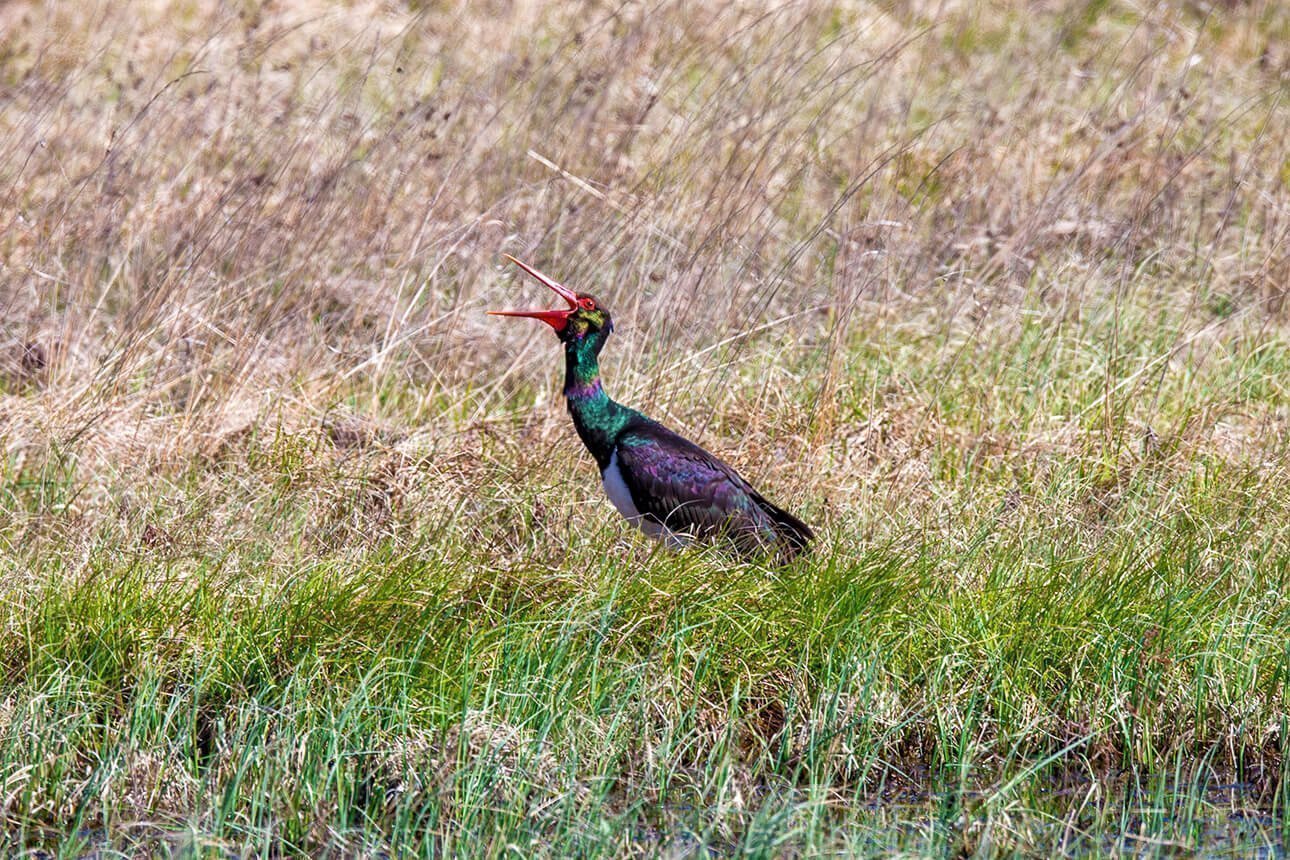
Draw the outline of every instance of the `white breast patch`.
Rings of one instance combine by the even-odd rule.
[[[636,507],[629,490],[622,476],[618,461],[617,449],[611,455],[610,462],[602,472],[602,480],[605,492],[616,509],[631,524],[635,526],[651,537],[662,538],[675,548],[689,543],[689,536],[682,534],[678,534],[643,516]]]
[[[633,500],[619,468],[617,450],[611,454],[611,459],[602,473],[602,480],[605,491],[615,508],[628,520],[635,520],[640,518],[640,514]]]

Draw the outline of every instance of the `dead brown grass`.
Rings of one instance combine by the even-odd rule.
[[[517,252],[604,296],[620,323],[608,360],[615,393],[747,459],[784,491],[838,499],[934,502],[934,453],[969,450],[998,463],[1119,446],[1118,439],[1165,432],[1173,449],[1258,460],[1284,448],[1287,414],[1277,392],[1242,410],[1223,400],[1202,416],[1161,429],[1160,374],[1186,373],[1239,342],[1285,343],[1290,276],[1285,27],[1270,0],[1211,10],[1163,5],[1084,14],[1078,4],[916,4],[890,9],[863,3],[584,4],[202,3],[7,4],[0,99],[0,358],[0,437],[15,473],[55,460],[75,468],[77,510],[103,507],[109,489],[220,462],[279,433],[327,436],[337,449],[396,450],[371,475],[399,472],[399,458],[453,464],[496,419],[524,414],[520,439],[574,453],[554,391],[552,348],[539,333],[485,321],[484,306],[512,302],[522,284],[498,265],[498,251]],[[1105,396],[1082,412],[1008,421],[1010,390],[963,372],[991,349],[1014,346],[1024,318],[1039,315],[1059,338],[1101,338]],[[1144,340],[1153,308],[1170,317],[1170,333],[1141,361],[1116,339]],[[870,343],[895,370],[880,380],[855,356]],[[984,422],[942,406],[951,391],[969,394]],[[378,523],[402,489],[371,503]],[[495,465],[512,469],[517,449],[504,443]]]

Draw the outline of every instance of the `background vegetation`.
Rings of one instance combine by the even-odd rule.
[[[1290,18],[1277,0],[1242,2],[531,2],[18,2],[0,5],[0,825],[4,853],[386,856],[389,852],[496,855],[787,854],[1283,856],[1290,834],[1286,712],[1290,680],[1290,122]],[[604,361],[609,390],[717,451],[820,528],[815,555],[775,574],[716,553],[659,551],[616,519],[562,409],[558,349],[542,326],[485,318],[483,309],[548,300],[498,257],[509,251],[602,298],[618,323]]]

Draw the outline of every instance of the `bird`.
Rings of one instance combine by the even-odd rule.
[[[553,328],[565,352],[565,379],[563,393],[577,433],[600,470],[603,488],[613,506],[631,525],[676,549],[698,541],[731,545],[741,558],[773,558],[786,564],[808,547],[814,537],[812,529],[797,517],[766,499],[729,464],[672,430],[609,397],[600,379],[599,354],[613,330],[612,316],[596,297],[570,288],[506,253],[505,258],[561,297],[568,307],[549,310],[492,310],[491,315],[537,319]]]

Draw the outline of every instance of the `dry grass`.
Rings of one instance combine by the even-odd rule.
[[[968,760],[997,787],[1081,737],[1080,755],[1153,773],[1176,759],[1258,767],[1267,798],[1278,792],[1288,667],[1275,630],[1285,621],[1290,430],[1290,22],[1275,3],[622,3],[187,2],[5,4],[0,9],[0,583],[12,713],[51,696],[71,721],[135,719],[165,701],[251,732],[262,699],[297,703],[301,749],[282,760],[308,761],[311,718],[355,744],[434,751],[433,784],[459,784],[441,750],[457,745],[469,761],[503,728],[501,794],[465,787],[427,819],[434,793],[394,790],[370,830],[435,833],[446,852],[490,836],[479,809],[571,800],[561,827],[599,807],[655,834],[644,841],[563,842],[580,850],[750,850],[777,827],[803,852],[845,843],[828,808],[912,766],[943,773]],[[794,581],[771,583],[707,557],[666,558],[622,531],[603,505],[557,395],[560,369],[549,334],[482,315],[534,291],[499,259],[509,251],[601,297],[616,317],[605,368],[612,394],[701,439],[824,527],[821,550]],[[48,762],[23,777],[0,775],[0,820],[33,833],[79,814],[119,842],[118,824],[152,813],[216,840],[248,832],[296,851],[350,850],[345,790],[303,774],[289,805],[316,792],[332,831],[264,824],[308,814],[238,799],[244,774],[202,742],[129,726],[49,741],[88,757],[97,742],[120,752],[79,783]],[[535,729],[492,697],[532,671],[527,648],[556,664],[627,678],[624,716],[583,688],[541,700],[578,727]],[[929,826],[926,843],[878,820],[881,845],[1049,852],[1056,838],[995,795],[975,826]],[[579,611],[618,617],[608,657],[574,635],[554,657],[528,623],[560,639]],[[721,812],[682,839],[669,762],[687,762],[683,789]],[[346,736],[335,711],[358,701],[406,710]],[[753,802],[778,779],[828,795],[823,807]],[[209,670],[227,717],[184,698]],[[87,804],[74,785],[119,785],[119,806]],[[105,695],[94,680],[156,684],[155,694]],[[711,626],[714,653],[688,639],[687,612]],[[678,649],[659,677],[638,668],[667,644]],[[476,654],[484,669],[456,663],[444,642]],[[468,610],[521,631],[492,635]],[[442,643],[418,625],[442,610]],[[134,749],[139,737],[167,740],[170,751]],[[622,801],[634,786],[654,807]]]

